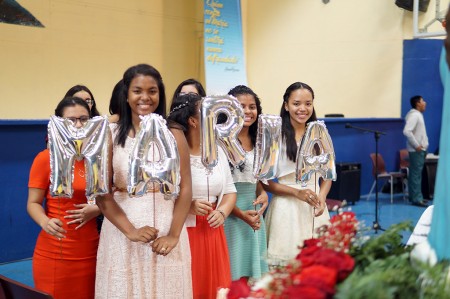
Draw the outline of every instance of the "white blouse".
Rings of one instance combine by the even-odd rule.
[[[213,203],[217,202],[217,206],[219,206],[224,194],[237,193],[228,163],[228,159],[222,149],[219,146],[218,153],[218,164],[213,168],[212,173],[208,176],[205,167],[201,161],[201,156],[195,156],[191,155],[191,169],[193,200],[198,199],[207,200],[209,195],[209,202]],[[196,215],[189,214],[185,223],[187,227],[196,227]]]

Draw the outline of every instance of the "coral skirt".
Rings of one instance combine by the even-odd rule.
[[[67,231],[66,238],[59,240],[43,231],[39,235],[33,257],[33,274],[35,287],[40,290],[50,294],[56,299],[74,298],[93,299],[94,297],[96,257],[98,242],[98,236],[95,219],[92,219],[84,226],[78,230],[74,230],[75,224],[63,226]],[[68,220],[64,219],[63,222]]]
[[[229,288],[231,284],[231,274],[228,249],[223,225],[218,228],[211,228],[207,220],[207,216],[196,216],[196,227],[187,227],[188,231],[192,260],[192,269],[193,291],[194,298],[199,299],[203,299],[216,298],[217,291],[221,288]]]

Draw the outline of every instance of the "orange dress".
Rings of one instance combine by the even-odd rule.
[[[221,288],[229,288],[231,285],[231,270],[229,260],[229,256],[225,232],[223,226],[216,228],[211,228],[207,220],[207,216],[200,216],[196,215],[196,227],[187,227],[190,242],[190,246],[192,258],[192,277],[194,298],[203,299],[213,299],[217,297],[217,291]]]
[[[39,235],[36,244],[33,257],[33,275],[36,288],[52,295],[55,299],[74,298],[94,298],[96,256],[99,238],[96,226],[96,218],[91,220],[78,230],[74,229],[80,224],[66,224],[73,219],[65,219],[66,211],[75,209],[74,204],[86,203],[85,189],[86,183],[84,176],[84,161],[76,161],[74,169],[73,190],[73,198],[54,198],[49,195],[50,177],[50,156],[48,150],[44,150],[37,155],[31,168],[28,187],[46,190],[45,210],[48,218],[59,218],[63,223],[63,228],[67,231],[66,238],[59,240],[42,230]]]
[[[207,220],[207,216],[202,216],[190,214],[187,218],[186,222],[189,238],[192,261],[192,271],[193,293],[195,299],[215,299],[217,296],[217,291],[222,288],[229,288],[231,285],[231,273],[228,248],[226,237],[223,225],[217,228],[211,228]],[[214,168],[211,174],[207,177],[200,156],[191,155],[191,168],[193,199],[207,200],[212,203],[214,208],[219,205],[224,194],[236,193],[236,190],[225,153],[219,148],[219,162]]]

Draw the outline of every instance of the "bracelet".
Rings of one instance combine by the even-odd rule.
[[[216,211],[218,211],[223,217],[225,221],[226,218],[225,213],[221,210],[220,209],[216,209]]]

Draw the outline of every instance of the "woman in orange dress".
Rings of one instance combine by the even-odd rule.
[[[99,238],[95,219],[101,212],[95,205],[89,209],[82,209],[81,206],[87,202],[85,191],[86,186],[84,161],[75,161],[73,181],[73,198],[54,198],[49,194],[50,178],[50,154],[48,148],[37,155],[30,170],[28,203],[27,210],[29,214],[42,229],[37,240],[33,257],[33,275],[36,288],[52,295],[55,299],[74,298],[94,298],[96,255]],[[80,127],[90,119],[90,112],[88,104],[80,98],[67,97],[60,102],[55,110],[55,115],[73,120],[76,127]],[[45,206],[42,205],[45,197]]]
[[[190,211],[186,221],[192,258],[192,277],[194,298],[203,299],[216,298],[218,289],[223,288],[229,288],[231,283],[231,274],[228,249],[223,225],[227,216],[232,212],[236,202],[236,191],[226,155],[221,148],[218,149],[218,162],[208,177],[206,174],[206,170],[201,161],[200,136],[201,131],[199,110],[201,97],[194,94],[180,95],[174,99],[171,106],[171,112],[168,119],[177,123],[185,128],[185,133],[189,148],[191,166],[192,186],[192,199]]]

